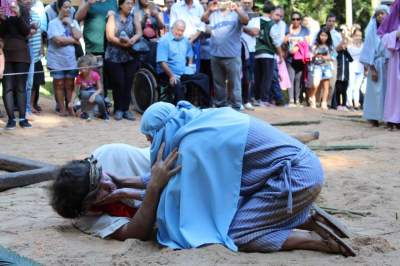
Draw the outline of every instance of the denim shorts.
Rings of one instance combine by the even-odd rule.
[[[53,79],[59,79],[70,78],[74,78],[78,75],[78,71],[75,69],[71,70],[60,70],[62,71],[51,70],[50,75]]]
[[[330,64],[328,65],[314,65],[313,67],[312,74],[314,81],[315,79],[324,80],[331,79],[333,76],[332,70],[332,66]]]

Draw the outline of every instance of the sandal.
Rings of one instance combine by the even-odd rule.
[[[334,217],[315,204],[313,204],[312,209],[314,213],[312,217],[316,223],[318,221],[325,224],[331,228],[339,237],[346,238],[350,238],[350,233],[346,226],[344,224]]]
[[[350,245],[349,245],[332,231],[328,226],[321,222],[317,221],[316,222],[317,227],[315,232],[322,237],[325,241],[331,252],[332,253],[338,253],[338,251],[345,257],[352,257],[357,256],[355,252]]]

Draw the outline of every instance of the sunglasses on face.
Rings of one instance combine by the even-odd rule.
[[[292,18],[292,21],[300,21],[302,19],[300,18]]]

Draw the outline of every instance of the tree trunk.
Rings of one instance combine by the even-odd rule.
[[[346,24],[349,28],[350,27],[353,25],[353,11],[352,2],[354,1],[350,0],[346,0],[345,4],[346,8]]]

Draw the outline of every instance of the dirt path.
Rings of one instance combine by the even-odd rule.
[[[123,242],[101,240],[81,233],[72,227],[69,221],[58,217],[48,205],[47,189],[49,182],[10,190],[0,193],[0,244],[46,265],[157,265],[162,264],[201,265],[241,264],[276,265],[338,265],[351,264],[374,265],[399,265],[400,251],[400,221],[395,218],[400,216],[400,132],[389,132],[381,128],[371,128],[368,124],[341,120],[336,120],[342,115],[353,115],[357,113],[340,113],[332,111],[325,115],[307,108],[268,108],[249,113],[269,122],[281,122],[295,120],[321,120],[322,124],[280,128],[285,131],[291,133],[313,130],[319,130],[321,134],[320,139],[315,145],[336,144],[362,144],[373,145],[374,149],[366,150],[318,152],[326,174],[325,186],[317,202],[324,206],[368,212],[372,213],[365,217],[358,216],[336,215],[347,223],[355,234],[353,244],[359,252],[359,256],[347,259],[338,256],[306,251],[284,252],[269,254],[259,254],[233,253],[220,246],[210,246],[195,250],[173,251],[159,248],[155,243],[130,240]],[[0,152],[43,161],[55,164],[61,164],[69,160],[83,158],[100,145],[115,142],[125,143],[142,147],[147,145],[145,138],[138,131],[139,122],[113,121],[106,123],[100,120],[89,122],[71,118],[61,118],[51,113],[50,103],[43,99],[46,112],[34,121],[34,128],[29,130],[18,129],[8,133],[0,128]],[[0,121],[0,127],[4,127],[5,119]]]

